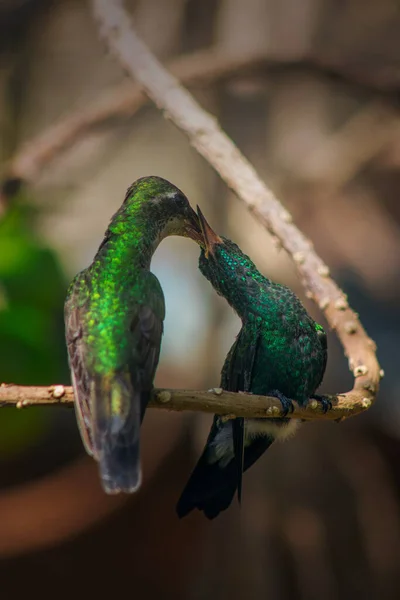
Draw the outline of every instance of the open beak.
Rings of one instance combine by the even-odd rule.
[[[186,217],[186,232],[187,236],[191,238],[194,241],[201,246],[205,245],[204,244],[203,234],[200,225],[198,217],[195,211],[190,207]]]
[[[200,226],[203,236],[203,245],[205,245],[205,255],[208,259],[209,254],[214,255],[214,246],[217,244],[222,244],[223,240],[215,233],[206,220],[199,206],[197,206],[197,210],[198,218]]]

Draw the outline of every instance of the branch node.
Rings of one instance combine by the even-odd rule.
[[[328,266],[324,264],[318,266],[317,270],[318,274],[322,277],[329,277],[330,273],[330,270]]]
[[[352,335],[356,333],[357,331],[357,326],[356,322],[352,321],[349,321],[344,324],[344,329],[347,334]]]
[[[354,369],[353,374],[355,378],[365,375],[368,373],[368,369],[366,365],[359,365]]]
[[[370,408],[370,407],[372,403],[370,399],[365,397],[365,398],[362,399],[362,404],[363,408],[367,409]]]
[[[288,224],[292,223],[293,221],[292,215],[287,211],[286,210],[282,210],[280,214],[280,219],[281,217],[282,221]]]
[[[157,394],[157,400],[162,403],[164,404],[170,402],[172,396],[170,392],[165,390],[163,390]]]
[[[296,263],[300,265],[300,264],[304,264],[305,260],[305,256],[303,252],[296,252],[295,254],[294,252],[293,258]]]
[[[52,395],[55,399],[59,399],[63,397],[65,394],[65,387],[62,385],[56,385],[52,390]]]
[[[371,394],[375,394],[376,392],[376,388],[375,384],[371,381],[370,381],[363,385],[363,389],[370,392]]]
[[[346,310],[348,308],[348,304],[347,300],[345,296],[342,297],[337,299],[334,305],[335,309],[342,311]]]
[[[319,303],[319,308],[323,311],[325,311],[328,307],[330,303],[330,301],[329,297],[324,297]]]
[[[215,395],[219,396],[222,395],[223,391],[224,390],[220,387],[216,387],[209,390],[212,391]]]

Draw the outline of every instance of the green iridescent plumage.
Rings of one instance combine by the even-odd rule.
[[[69,289],[65,305],[66,338],[75,396],[76,413],[85,449],[98,461],[103,487],[108,493],[136,491],[141,481],[139,447],[140,426],[152,387],[155,371],[158,363],[165,311],[163,292],[157,279],[149,270],[152,256],[159,242],[168,235],[198,236],[197,217],[182,192],[167,181],[157,177],[146,177],[136,181],[128,190],[122,206],[113,217],[92,264],[76,276]]]
[[[312,396],[322,380],[326,365],[327,357],[326,335],[322,327],[311,318],[295,294],[287,287],[273,282],[261,274],[249,257],[244,254],[234,242],[216,235],[199,212],[204,235],[204,241],[199,263],[200,270],[211,283],[216,291],[226,299],[242,320],[242,328],[226,359],[221,376],[221,388],[231,391],[241,391],[264,395],[275,395],[280,399],[287,412],[291,407],[291,399],[303,404]],[[177,511],[180,517],[184,516],[194,508],[204,511],[206,517],[213,518],[229,506],[237,488],[240,500],[242,470],[249,468],[277,438],[285,438],[297,428],[297,422],[287,419],[235,419],[224,423],[220,417],[216,416],[204,451],[178,503]]]

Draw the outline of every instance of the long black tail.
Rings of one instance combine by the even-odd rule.
[[[204,513],[207,518],[212,519],[216,517],[230,506],[238,486],[238,472],[234,454],[232,435],[232,423],[228,422],[222,425],[223,429],[215,427],[215,421],[205,448],[181,495],[176,508],[178,517],[182,518],[196,508]],[[256,437],[244,450],[243,461],[243,471],[247,470],[268,448],[275,439],[271,436]],[[228,435],[230,436],[230,446],[219,446],[217,453],[218,457],[215,461],[216,436],[224,438],[226,443]]]
[[[237,487],[237,471],[231,460],[231,468],[227,467],[223,469],[216,463],[210,464],[207,457],[207,451],[205,450],[200,458],[185,487],[177,504],[176,510],[179,518],[182,518],[196,508],[204,513],[207,518],[212,519],[219,515],[220,512],[228,508],[232,501]]]
[[[93,414],[93,429],[94,455],[99,464],[102,486],[106,493],[113,494],[120,492],[131,493],[140,488],[141,480],[140,449],[140,429],[142,408],[139,394],[134,394],[129,374],[120,374],[110,377],[99,377],[92,381],[90,398]]]
[[[232,421],[233,442],[234,450],[234,458],[236,466],[237,474],[237,484],[238,498],[239,504],[241,504],[242,496],[242,480],[244,468],[244,451],[245,429],[245,418],[237,418]]]

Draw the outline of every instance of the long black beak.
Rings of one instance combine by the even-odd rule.
[[[208,259],[209,254],[214,255],[214,248],[216,244],[222,244],[223,240],[215,233],[208,223],[198,205],[197,207],[197,211],[200,227],[203,235],[205,247],[205,255]]]

